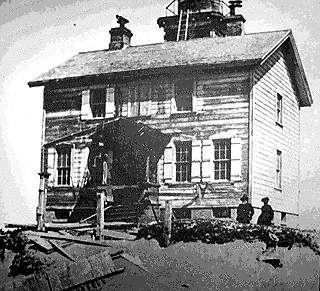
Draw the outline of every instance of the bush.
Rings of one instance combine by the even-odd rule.
[[[10,250],[16,254],[14,258],[10,267],[9,276],[14,277],[18,275],[27,275],[44,270],[52,264],[52,260],[37,257],[34,251],[28,249],[30,244],[28,237],[20,230],[18,229],[13,231],[3,232],[1,234],[1,240],[0,244],[1,252],[1,260],[4,260],[5,249]]]
[[[263,226],[252,224],[241,224],[229,221],[213,220],[193,220],[181,221],[177,220],[172,222],[171,244],[179,242],[195,242],[199,241],[210,244],[222,244],[235,241],[236,240],[242,240],[246,242],[261,241],[267,244],[271,242],[269,235],[271,233],[276,235],[279,239],[278,246],[292,248],[293,245],[310,247],[317,255],[320,255],[320,249],[316,242],[312,238],[310,234],[305,234],[299,230],[281,226]],[[148,239],[155,238],[161,246],[165,246],[163,226],[163,222],[155,225],[144,226],[138,231],[137,239],[142,238]]]
[[[52,261],[48,259],[44,258],[40,258],[36,257],[35,252],[30,250],[25,251],[27,252],[16,254],[10,267],[10,269],[9,276],[14,277],[18,275],[26,275],[24,276],[30,275],[36,272],[44,271],[47,268],[52,264]]]

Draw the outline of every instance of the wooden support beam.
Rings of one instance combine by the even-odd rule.
[[[164,229],[165,241],[165,245],[168,246],[170,245],[171,238],[172,220],[172,202],[171,200],[167,200],[165,203],[165,214]]]

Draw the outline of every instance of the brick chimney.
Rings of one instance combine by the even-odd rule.
[[[238,14],[236,14],[235,9],[238,8],[242,7],[242,1],[229,1],[229,6],[230,11],[229,15],[225,16],[224,20],[225,26],[225,36],[234,36],[243,35],[244,33],[244,24],[246,20],[245,19],[242,15]]]
[[[118,22],[120,27],[112,28],[109,32],[111,36],[109,47],[109,50],[117,50],[124,49],[130,46],[131,41],[131,37],[133,36],[132,32],[127,28],[126,29],[125,24],[129,23],[129,21],[123,17],[118,15],[116,15],[117,20],[117,24]]]
[[[245,19],[242,15],[229,15],[224,18],[224,22],[226,26],[225,36],[236,36],[243,35],[244,33],[244,24],[246,20]]]

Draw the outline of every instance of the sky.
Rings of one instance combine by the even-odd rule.
[[[113,0],[67,1],[57,0],[53,1],[45,0],[32,1],[10,0],[0,2],[1,17],[0,24],[0,125],[1,129],[0,150],[0,227],[4,222],[19,223],[35,223],[37,202],[38,198],[42,115],[42,87],[29,88],[27,83],[36,77],[80,52],[108,48],[110,37],[109,30],[117,25],[115,15],[120,14],[131,22],[126,26],[133,32],[132,45],[163,42],[163,30],[158,27],[156,19],[166,15],[165,7],[171,2],[166,0],[143,0],[129,1]],[[246,33],[275,30],[292,29],[314,100],[313,107],[301,108],[301,179],[302,183],[301,196],[301,219],[300,223],[302,227],[320,227],[320,198],[318,192],[320,185],[320,134],[318,128],[320,109],[319,103],[320,83],[320,26],[318,14],[320,7],[320,0],[289,1],[287,0],[277,1],[244,0],[242,8],[238,10],[246,19],[245,27]]]

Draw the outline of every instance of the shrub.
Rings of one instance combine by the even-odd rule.
[[[182,241],[183,242],[195,242],[199,241],[210,244],[222,244],[235,241],[236,240],[242,240],[246,242],[261,241],[267,244],[269,244],[271,240],[269,236],[270,233],[275,234],[279,239],[278,246],[291,248],[293,245],[310,247],[317,255],[320,255],[320,249],[316,242],[312,238],[310,234],[306,234],[296,229],[280,226],[263,226],[252,224],[241,224],[229,221],[213,220],[193,220],[181,221],[177,220],[172,222],[171,243],[172,244]],[[163,227],[163,223],[146,226],[142,226],[138,233],[137,238],[143,238],[147,239],[154,238],[158,241],[161,246],[165,246]]]

